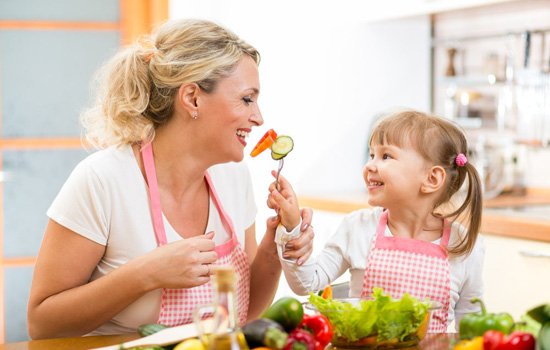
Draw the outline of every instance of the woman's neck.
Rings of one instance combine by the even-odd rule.
[[[170,188],[170,191],[175,194],[182,194],[187,191],[203,185],[204,181],[204,174],[211,165],[203,158],[197,156],[198,152],[194,151],[188,142],[171,142],[168,138],[164,138],[163,135],[158,135],[153,142],[153,150],[157,175],[157,179],[160,187]]]
[[[159,188],[166,190],[176,198],[181,198],[194,193],[204,187],[204,174],[209,167],[213,165],[211,159],[203,153],[203,147],[194,143],[197,139],[185,135],[194,135],[195,131],[189,129],[189,125],[169,125],[167,124],[156,129],[155,133],[155,137],[152,144],[156,174]],[[170,124],[179,123],[175,116],[169,122]],[[143,173],[143,167],[140,160],[140,167]],[[141,155],[137,158],[141,160]]]

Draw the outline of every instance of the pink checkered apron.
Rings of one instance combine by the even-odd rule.
[[[237,306],[240,325],[246,322],[249,301],[250,273],[247,255],[241,247],[238,242],[233,224],[230,218],[224,210],[208,173],[204,174],[213,200],[225,229],[230,235],[230,239],[226,242],[215,247],[218,258],[215,265],[230,265],[234,267],[238,276],[237,283]],[[162,294],[160,312],[157,323],[169,326],[175,326],[193,322],[193,311],[196,306],[212,303],[214,295],[213,287],[211,281],[200,286],[184,289],[172,289],[164,288]],[[167,243],[161,208],[160,199],[151,142],[142,147],[142,155],[145,172],[149,188],[149,195],[154,231],[158,247]]]
[[[384,235],[387,224],[388,213],[386,209],[381,215],[377,231],[367,259],[367,266],[365,272],[362,293],[363,299],[371,296],[374,287],[379,287],[394,298],[400,298],[406,293],[421,300],[427,298],[431,301],[436,301],[441,303],[443,307],[433,312],[428,332],[441,333],[446,332],[447,326],[448,311],[450,303],[450,271],[446,248],[449,240],[450,232],[449,222],[445,219],[443,232],[440,245],[414,239]]]

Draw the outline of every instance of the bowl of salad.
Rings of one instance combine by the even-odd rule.
[[[311,293],[306,308],[325,315],[329,320],[333,328],[332,346],[338,348],[361,348],[365,349],[384,348],[400,348],[416,346],[425,336],[431,319],[432,311],[441,308],[440,304],[427,301],[421,301],[406,294],[400,299],[393,299],[389,296],[384,294],[381,288],[374,288],[372,298],[368,299],[351,298],[347,299],[327,299]]]

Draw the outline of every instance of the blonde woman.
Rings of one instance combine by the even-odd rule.
[[[172,326],[191,322],[191,313],[195,305],[210,302],[212,297],[210,274],[212,264],[231,264],[238,273],[238,311],[240,323],[257,316],[272,302],[281,271],[274,241],[275,219],[268,220],[266,233],[258,246],[255,237],[255,207],[249,173],[242,161],[247,134],[264,122],[257,102],[260,90],[258,73],[259,53],[251,46],[226,29],[208,21],[182,20],[167,23],[149,40],[123,50],[104,67],[97,104],[82,115],[88,141],[102,149],[83,160],[75,169],[48,210],[49,221],[37,261],[30,296],[28,314],[29,333],[33,339],[94,334],[114,334],[134,332],[139,325],[156,322]],[[303,211],[304,234],[295,242],[294,257],[308,258],[312,247],[311,210]]]

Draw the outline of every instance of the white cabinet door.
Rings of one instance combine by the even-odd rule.
[[[490,235],[484,235],[486,250],[484,270],[485,290],[484,299],[489,312],[510,312],[516,320],[530,308],[537,305],[550,302],[550,243],[515,239]]]

